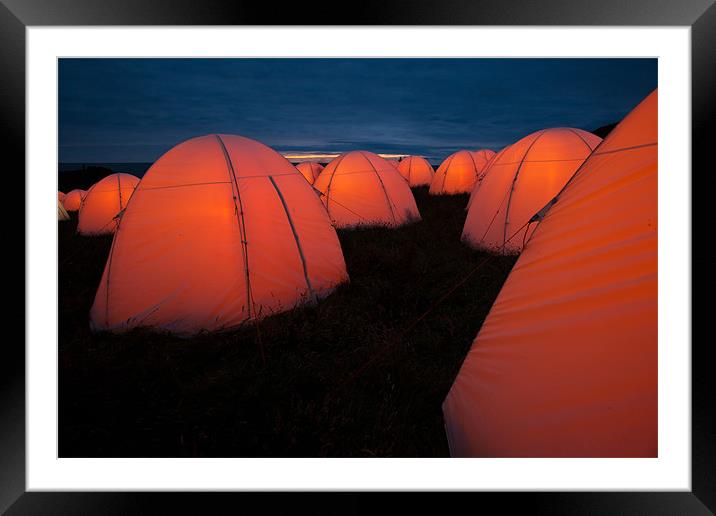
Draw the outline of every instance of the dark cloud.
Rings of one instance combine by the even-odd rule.
[[[59,66],[59,153],[61,162],[111,162],[152,161],[175,144],[193,136],[218,132],[239,134],[259,140],[281,151],[341,151],[360,148],[378,152],[423,154],[437,160],[461,148],[502,147],[537,129],[554,126],[573,126],[589,130],[619,120],[657,85],[657,61],[653,59],[61,59]]]

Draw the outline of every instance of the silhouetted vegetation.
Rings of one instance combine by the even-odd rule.
[[[126,335],[91,334],[88,324],[88,315],[112,238],[83,238],[74,233],[77,219],[59,224],[59,456],[279,456],[448,456],[440,405],[515,259],[493,257],[471,250],[460,242],[467,196],[430,197],[424,188],[414,190],[423,221],[400,229],[347,229],[339,234],[351,280],[316,306],[300,308],[227,333],[183,339],[147,331],[134,331]],[[476,272],[439,305],[433,303],[478,266]]]

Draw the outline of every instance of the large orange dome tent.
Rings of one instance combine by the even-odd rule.
[[[657,211],[657,91],[640,103],[605,139],[552,202],[524,250],[510,274],[481,329],[442,407],[452,456],[509,457],[657,457],[657,411]]]
[[[323,170],[323,166],[316,162],[307,161],[305,162],[299,163],[296,167],[310,184],[314,183],[316,178],[321,174],[319,173]]]
[[[446,158],[435,173],[430,186],[429,193],[434,195],[455,194],[467,193],[471,192],[480,175],[487,161],[481,158],[493,151],[485,151],[481,153],[465,150],[460,150]]]
[[[328,164],[314,183],[314,187],[320,191],[325,205],[332,220],[337,227],[347,227],[361,225],[376,225],[399,226],[421,218],[410,188],[405,180],[394,166],[372,152],[362,151],[353,151],[337,157]]]
[[[428,185],[431,183],[434,173],[435,173],[433,168],[425,158],[418,156],[408,156],[399,163],[398,170],[403,177],[407,180],[409,185],[413,187]]]
[[[319,197],[294,166],[272,149],[254,140],[234,135],[209,135],[188,140],[169,150],[147,171],[122,216],[91,312],[92,329],[121,331],[140,326],[159,328],[184,335],[225,329],[323,297],[348,278],[338,238]]]
[[[135,176],[125,173],[117,173],[108,176],[97,182],[89,189],[84,197],[79,211],[77,232],[83,235],[93,235],[110,234],[115,231],[118,223],[117,215],[126,207],[140,179]]]
[[[67,193],[63,201],[63,205],[65,209],[69,212],[77,211],[80,209],[82,201],[87,192],[83,190],[79,189],[74,189]]]
[[[598,136],[579,129],[565,128],[553,128],[534,132],[506,148],[493,158],[471,197],[467,216],[462,235],[463,240],[473,247],[503,254],[515,254],[520,252],[523,242],[535,228],[526,226],[531,217],[561,189],[601,140]]]

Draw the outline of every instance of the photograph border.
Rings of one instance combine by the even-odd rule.
[[[667,25],[691,26],[692,50],[692,168],[706,162],[709,135],[713,133],[714,115],[713,86],[716,82],[716,9],[711,1],[653,2],[642,0],[628,2],[606,1],[598,5],[582,0],[569,2],[554,0],[537,5],[520,2],[456,2],[440,5],[422,1],[413,3],[405,13],[398,2],[364,3],[350,20],[350,25]],[[275,13],[272,8],[225,1],[194,2],[57,0],[4,0],[0,8],[0,51],[4,67],[2,109],[6,128],[6,156],[10,157],[9,170],[25,170],[25,27],[44,25],[347,25],[330,18],[335,6],[309,7],[304,4]],[[696,343],[692,348],[692,491],[668,493],[474,493],[469,496],[489,497],[500,505],[554,513],[601,512],[671,514],[677,513],[708,514],[716,507],[714,466],[716,453],[711,365],[708,359],[709,343]],[[17,337],[6,338],[0,399],[0,458],[0,511],[12,506],[11,513],[54,513],[103,512],[116,513],[160,504],[166,511],[168,502],[183,512],[207,506],[209,495],[201,494],[189,501],[187,495],[141,493],[25,493],[25,357],[24,342]],[[341,513],[382,502],[384,497],[367,494],[332,494],[332,505],[342,502]],[[261,495],[261,504],[270,496],[273,503],[296,503],[295,497]],[[25,320],[24,303],[8,315],[9,320]],[[304,502],[315,506],[315,497],[300,495]],[[413,503],[426,510],[425,501],[416,496]],[[20,185],[23,203],[26,194],[24,182],[14,178]],[[14,229],[24,233],[24,224]],[[23,271],[28,257],[23,253]]]

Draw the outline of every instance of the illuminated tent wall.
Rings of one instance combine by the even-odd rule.
[[[524,241],[534,229],[534,225],[525,226],[533,215],[557,194],[602,139],[581,129],[563,128],[553,128],[535,132],[504,149],[493,160],[473,193],[462,235],[463,240],[473,247],[503,254],[516,254],[520,252]]]
[[[435,173],[433,168],[426,159],[418,156],[408,156],[399,163],[398,168],[399,173],[408,181],[409,186],[414,187],[428,185],[430,184]]]
[[[63,205],[65,209],[69,212],[77,211],[80,209],[81,205],[83,199],[86,194],[86,191],[79,189],[74,189],[67,193],[63,201]]]
[[[139,182],[139,178],[127,173],[117,173],[106,177],[94,184],[87,192],[84,198],[79,211],[77,231],[83,235],[91,235],[110,234],[115,231],[118,223],[117,215],[125,208],[136,187]]]
[[[319,163],[313,162],[302,162],[296,166],[296,167],[310,184],[314,184],[315,180],[319,175],[323,168]]]
[[[429,193],[435,195],[469,193],[475,184],[484,164],[480,159],[476,157],[475,153],[467,150],[461,150],[451,155],[443,161],[436,172],[433,178],[430,186]]]
[[[57,192],[58,197],[58,201],[63,202],[66,195],[66,194],[60,191]]]
[[[58,220],[61,221],[65,221],[70,219],[69,215],[63,206],[60,200],[58,199],[57,203],[58,213]]]
[[[319,198],[297,169],[278,153],[257,141],[234,135],[208,135],[188,140],[169,150],[147,171],[122,216],[90,314],[92,329],[119,331],[141,326],[159,328],[183,335],[191,335],[203,330],[213,331],[234,327],[248,321],[290,309],[303,302],[313,302],[331,292],[335,286],[349,279],[337,235]]]
[[[484,174],[488,165],[492,159],[496,156],[496,152],[489,149],[481,149],[477,151],[473,151],[473,155],[477,166],[478,172],[478,181],[480,181]]]
[[[361,225],[377,225],[398,226],[421,219],[410,188],[397,169],[386,160],[373,153],[365,151],[353,151],[337,157],[328,164],[314,183],[314,187],[321,192],[323,201],[334,224],[338,227],[347,227]]]
[[[500,154],[493,151],[487,151],[491,153],[489,159],[485,162],[484,166],[481,171],[478,175],[478,178],[470,193],[470,197],[466,206],[465,211],[469,211],[471,205],[474,199],[475,193],[479,188],[482,181],[489,171],[492,163]]]
[[[657,94],[656,90],[631,112],[606,138],[562,191],[539,224],[509,276],[480,331],[442,407],[452,456],[463,457],[657,457]]]

